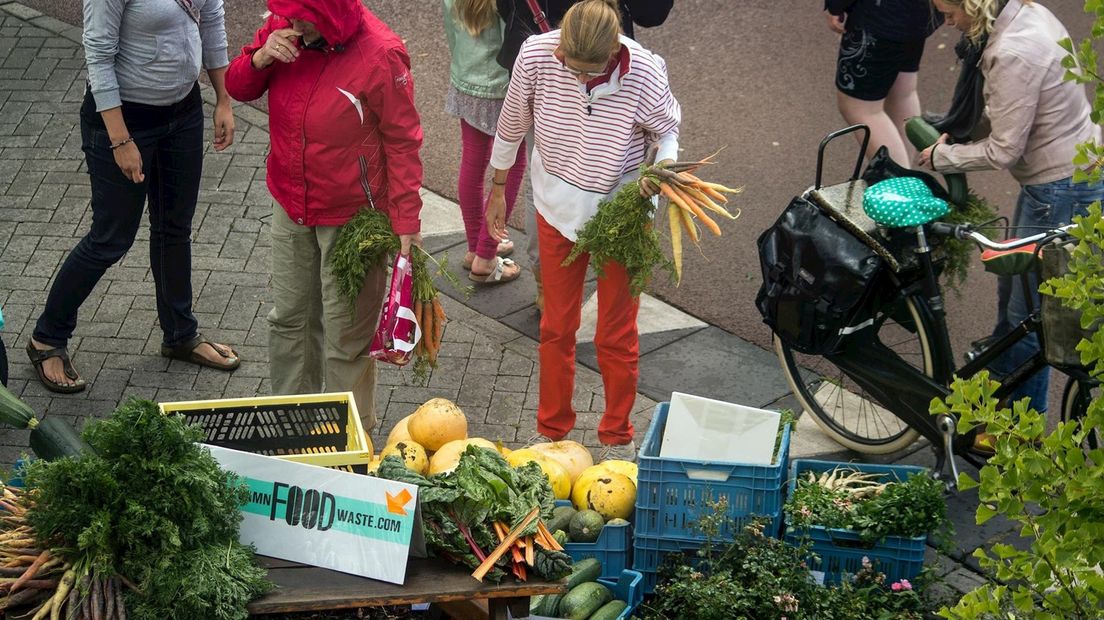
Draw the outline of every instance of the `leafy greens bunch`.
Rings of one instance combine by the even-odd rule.
[[[131,399],[106,420],[90,422],[82,435],[93,451],[57,461],[34,461],[28,469],[27,480],[36,496],[36,505],[27,518],[46,546],[57,549],[94,579],[122,575],[137,587],[125,596],[130,618],[156,620],[167,618],[247,619],[246,604],[271,588],[264,570],[253,563],[252,550],[238,543],[239,509],[249,494],[233,475],[222,470],[211,454],[197,443],[205,438],[201,428],[187,424],[182,417],[163,415],[154,402]]]
[[[532,462],[514,470],[497,452],[469,445],[460,458],[456,469],[448,473],[425,477],[407,469],[400,458],[391,455],[382,461],[378,470],[379,477],[418,485],[423,527],[428,545],[435,554],[452,562],[475,569],[500,544],[492,525],[497,520],[514,527],[535,507],[540,507],[541,518],[550,519],[554,500],[549,482],[538,465]],[[570,572],[571,560],[562,552],[554,552],[537,547],[534,569],[543,579],[556,580]],[[508,553],[504,555],[485,578],[497,583],[506,575],[505,569],[509,564]],[[521,534],[528,535],[538,532],[535,520]]]
[[[936,531],[940,540],[950,540],[951,525],[947,516],[943,484],[927,475],[913,474],[903,481],[886,483],[877,493],[858,493],[845,487],[831,488],[814,480],[802,478],[798,480],[792,496],[786,504],[787,523],[792,527],[799,528],[816,525],[831,528],[856,530],[865,541],[876,541],[888,536],[917,537]]]

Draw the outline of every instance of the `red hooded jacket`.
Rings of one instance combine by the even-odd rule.
[[[368,203],[366,186],[376,207],[387,212],[396,234],[412,234],[420,231],[422,165],[418,153],[422,143],[422,131],[415,107],[409,57],[400,38],[357,0],[267,0],[272,14],[226,71],[226,86],[230,95],[240,101],[252,101],[268,91],[271,150],[267,160],[267,184],[273,196],[294,222],[307,226],[341,226]],[[326,49],[304,49],[300,40],[300,57],[289,65],[278,61],[259,71],[252,64],[252,54],[264,44],[272,31],[290,27],[291,18],[312,22],[326,41]]]

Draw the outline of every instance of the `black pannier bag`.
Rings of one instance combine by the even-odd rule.
[[[756,304],[765,322],[786,345],[801,353],[824,355],[836,352],[843,336],[868,326],[885,264],[883,260],[866,244],[809,201],[797,196],[773,225],[758,238],[763,284],[756,298]]]

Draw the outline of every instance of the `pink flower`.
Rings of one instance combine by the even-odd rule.
[[[895,592],[905,591],[912,590],[912,586],[910,582],[906,579],[902,579],[901,581],[895,582],[891,586],[891,590]]]

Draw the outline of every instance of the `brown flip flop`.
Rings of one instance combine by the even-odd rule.
[[[161,356],[169,358],[179,360],[218,370],[230,371],[234,370],[240,366],[240,358],[232,348],[226,347],[230,353],[225,352],[222,346],[212,343],[202,336],[197,334],[194,338],[174,347],[162,345],[161,350]],[[204,343],[209,344],[221,357],[232,361],[225,364],[218,364],[207,359],[194,350]]]
[[[491,272],[484,274],[478,274],[474,272],[469,272],[469,280],[478,284],[487,285],[494,285],[513,281],[520,277],[522,271],[519,266],[512,273],[507,274],[505,268],[518,265],[513,260],[506,258],[496,257],[495,265]]]
[[[33,344],[28,341],[26,349],[29,358],[36,371],[39,380],[45,388],[53,392],[67,394],[76,393],[85,390],[88,384],[80,377],[72,363],[65,347],[58,347],[42,350],[35,348]],[[45,361],[53,357],[61,358],[63,365],[63,369],[67,378],[76,382],[74,385],[63,385],[48,379],[42,367]]]

